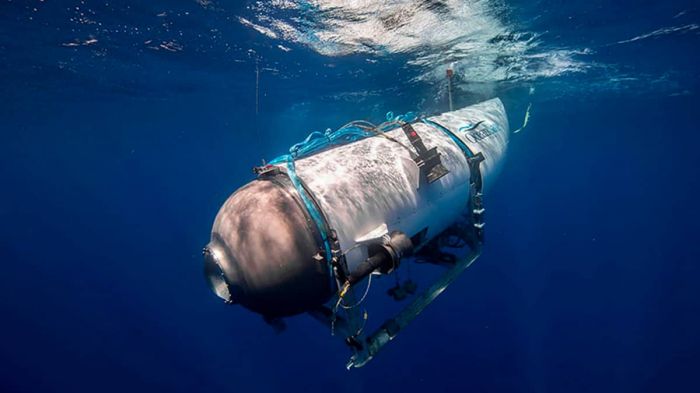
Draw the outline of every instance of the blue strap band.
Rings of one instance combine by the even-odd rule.
[[[333,267],[332,265],[333,257],[331,245],[329,237],[330,229],[325,218],[320,210],[320,206],[318,206],[302,181],[297,175],[294,160],[290,154],[286,156],[286,173],[295,189],[296,189],[305,207],[315,224],[321,237],[325,253],[325,257],[328,267],[331,282],[333,282]]]

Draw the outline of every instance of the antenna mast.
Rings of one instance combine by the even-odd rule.
[[[448,67],[446,71],[446,73],[448,84],[448,93],[449,107],[449,111],[453,111],[452,87],[452,82],[453,72],[452,68]]]
[[[259,76],[260,72],[259,65],[258,61],[256,61],[256,71],[255,69],[256,76],[255,89],[256,87],[255,98],[255,112],[257,116],[259,113]]]

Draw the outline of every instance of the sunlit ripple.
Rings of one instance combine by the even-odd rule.
[[[446,67],[453,68],[462,85],[548,78],[568,73],[585,72],[589,66],[585,57],[592,52],[586,48],[544,48],[539,34],[517,30],[502,20],[507,8],[502,2],[485,0],[422,0],[400,0],[381,2],[370,0],[316,0],[310,1],[294,0],[258,1],[253,7],[256,20],[244,24],[260,32],[260,26],[270,31],[261,34],[308,47],[325,56],[333,57],[365,53],[368,57],[379,58],[397,54],[408,55],[408,65],[419,69],[419,74],[414,80],[427,82],[444,79]]]

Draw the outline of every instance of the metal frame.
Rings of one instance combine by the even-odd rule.
[[[368,363],[382,348],[392,340],[453,282],[456,278],[474,262],[477,260],[481,253],[481,246],[479,243],[466,257],[460,260],[444,274],[424,292],[416,297],[412,302],[392,318],[388,319],[375,331],[370,335],[366,337],[363,335],[354,338],[359,342],[364,344],[356,349],[346,365],[347,369],[361,367]]]

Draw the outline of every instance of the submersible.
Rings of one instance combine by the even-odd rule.
[[[504,105],[498,98],[430,117],[388,115],[387,122],[378,126],[362,121],[353,122],[335,131],[314,134],[291,148],[289,153],[255,169],[256,178],[236,191],[226,200],[215,218],[209,244],[204,248],[205,275],[213,291],[227,303],[240,305],[263,316],[269,321],[308,312],[342,331],[344,341],[355,352],[348,366],[361,366],[369,360],[468,266],[478,257],[483,239],[484,217],[483,192],[494,179],[507,148],[509,127]],[[387,274],[417,255],[429,256],[443,245],[445,238],[458,236],[472,251],[467,257],[452,261],[443,277],[412,301],[400,314],[388,319],[374,334],[364,335],[362,317],[353,307],[338,307],[356,302],[356,285],[376,274]]]

